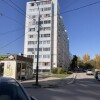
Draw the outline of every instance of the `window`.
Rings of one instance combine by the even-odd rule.
[[[43,8],[38,9],[41,11],[43,11]]]
[[[50,37],[50,34],[41,34],[41,37]]]
[[[50,58],[50,55],[43,55],[43,58]]]
[[[27,55],[27,57],[32,58],[34,58],[34,55]]]
[[[50,34],[44,34],[44,37],[50,37]]]
[[[50,51],[50,48],[43,48],[43,51]]]
[[[51,7],[46,7],[48,8],[44,8],[44,12],[45,11],[51,10]]]
[[[50,40],[49,41],[48,39],[47,44],[50,44]]]
[[[30,52],[34,51],[34,48],[28,48],[28,52]]]
[[[28,35],[29,38],[33,38],[33,35]]]
[[[43,24],[43,21],[40,21],[40,24]]]
[[[39,58],[42,58],[42,55],[39,55]],[[35,55],[35,58],[37,58],[37,55]]]
[[[31,6],[34,6],[34,3],[30,3]]]
[[[4,72],[4,63],[0,63],[0,77],[3,76]]]
[[[37,44],[37,41],[28,41],[28,45],[35,44]]]
[[[50,66],[50,62],[43,62],[42,65],[45,66]]]
[[[42,44],[42,41],[39,41],[39,44]]]
[[[43,44],[50,44],[50,40],[46,40],[48,41],[43,41]]]
[[[42,51],[42,48],[39,48],[39,51]],[[37,48],[35,48],[35,51],[37,51]]]
[[[46,20],[45,19],[44,24],[48,24],[51,23],[51,20]]]
[[[50,17],[52,15],[48,14],[44,14],[44,17]]]
[[[29,31],[35,31],[35,28],[29,28]]]
[[[51,1],[44,1],[43,4],[51,4]]]
[[[33,41],[28,41],[28,45],[30,45],[34,43]]]
[[[44,27],[44,30],[50,30],[52,28],[50,27]]]
[[[46,44],[46,41],[43,41],[43,44]]]

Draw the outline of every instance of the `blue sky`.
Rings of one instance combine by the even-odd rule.
[[[84,8],[70,12],[67,12],[63,14],[63,12],[78,8],[98,1],[100,0],[59,0],[60,10],[61,15],[65,18],[64,19],[65,26],[68,32],[69,39],[70,51],[72,54],[73,55],[77,55],[81,57],[85,54],[87,53],[90,54],[91,58],[93,58],[96,54],[100,54],[100,45],[99,47],[100,39],[100,3]],[[8,4],[8,3],[13,6],[14,7],[9,0],[3,0],[5,1],[0,0],[0,39],[0,54],[13,53],[19,53],[19,52],[23,53],[24,43],[25,19],[25,15],[20,13],[16,10],[10,6]],[[15,4],[19,6],[21,9],[25,11],[26,9],[26,2],[29,1],[33,1],[31,0],[12,0]],[[14,30],[14,32],[8,32],[11,31]],[[9,2],[7,3],[4,2],[4,1]],[[14,41],[16,42],[13,42]]]

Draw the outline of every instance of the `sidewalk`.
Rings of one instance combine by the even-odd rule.
[[[39,79],[39,83],[40,87],[45,88],[49,88],[52,87],[50,88],[54,87],[58,87],[62,86],[73,83],[74,79],[75,79],[76,75],[74,72],[73,74],[69,76],[64,79],[56,78],[51,77],[42,79]],[[19,82],[26,88],[31,88],[35,87],[36,89],[36,86],[32,84],[35,84],[35,79],[31,80],[30,80]]]

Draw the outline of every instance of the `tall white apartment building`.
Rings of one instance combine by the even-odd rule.
[[[41,28],[39,36],[39,71],[48,72],[54,67],[67,67],[69,62],[69,42],[67,34],[67,30],[66,32],[65,29],[63,19],[60,15],[59,12],[59,7],[58,0],[38,0],[35,2],[34,0],[30,2],[27,2],[26,15],[25,35],[24,48],[24,54],[34,59],[33,63],[33,67],[34,71],[36,70],[37,60],[37,46],[38,26],[37,22],[38,24],[39,11],[40,13],[40,18]]]

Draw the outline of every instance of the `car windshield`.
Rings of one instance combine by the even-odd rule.
[[[27,100],[26,96],[23,91],[19,85],[20,84],[14,83],[6,83],[2,82],[4,83],[0,83],[0,100]]]

